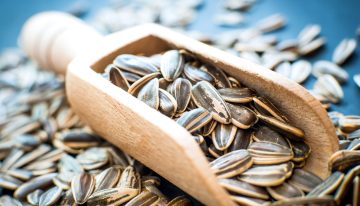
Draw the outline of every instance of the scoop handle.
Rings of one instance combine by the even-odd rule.
[[[24,25],[21,32],[19,41],[20,45],[30,58],[34,60],[43,68],[52,70],[58,73],[65,74],[69,63],[80,53],[91,50],[97,45],[101,44],[103,37],[102,35],[79,19],[71,15],[65,13],[52,11],[50,12],[43,12],[35,15],[28,19]]]

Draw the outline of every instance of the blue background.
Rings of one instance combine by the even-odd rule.
[[[281,13],[288,19],[288,23],[286,27],[276,32],[277,36],[281,39],[295,38],[300,30],[306,25],[312,23],[320,24],[322,28],[322,36],[326,37],[327,42],[326,47],[308,60],[313,62],[319,59],[323,59],[330,60],[334,49],[343,38],[358,38],[355,31],[360,24],[360,0],[297,0],[257,0],[257,2],[245,15],[246,20],[244,25],[239,27],[246,26],[262,18],[275,13]],[[6,47],[11,47],[16,46],[17,38],[22,25],[28,17],[38,12],[49,10],[60,10],[65,11],[69,9],[74,2],[69,0],[57,0],[53,1],[45,0],[0,0],[0,51]],[[199,13],[197,19],[190,27],[190,29],[196,29],[212,35],[218,35],[222,31],[232,29],[228,27],[220,27],[213,24],[212,22],[214,14],[222,10],[221,1],[215,0],[205,0],[205,4],[199,9]],[[345,99],[340,104],[332,106],[332,109],[348,114],[360,115],[360,88],[357,87],[351,78],[343,87],[345,95]],[[351,77],[356,73],[360,73],[359,46],[354,56],[342,67],[349,72]],[[84,18],[89,18],[98,7],[106,5],[106,1],[87,0],[90,6],[90,13]],[[170,184],[164,184],[163,187],[172,194],[179,194]],[[316,78],[312,77],[305,83],[306,87],[311,88]]]

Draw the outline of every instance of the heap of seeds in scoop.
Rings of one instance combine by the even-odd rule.
[[[322,180],[314,174],[301,169],[310,153],[310,148],[304,141],[304,131],[291,125],[286,117],[268,100],[260,96],[254,91],[246,87],[233,77],[226,74],[219,68],[201,62],[185,51],[169,50],[162,54],[158,54],[148,57],[123,54],[115,58],[112,64],[108,65],[103,76],[116,85],[163,114],[173,119],[191,133],[210,162],[210,167],[218,178],[221,185],[230,192],[233,200],[239,203],[264,203],[272,200],[281,200],[293,197],[301,197],[318,185]]]
[[[0,186],[3,196],[0,197],[0,206],[38,205],[42,206],[55,205],[78,205],[82,204],[91,205],[120,205],[135,206],[144,204],[167,205],[191,205],[190,201],[180,196],[170,201],[158,188],[160,181],[159,177],[155,176],[150,170],[95,134],[81,122],[69,107],[65,95],[63,81],[56,78],[53,74],[40,70],[22,56],[19,65],[14,65],[16,69],[10,68],[3,68],[2,75],[7,78],[1,79],[0,103],[6,103],[0,121]]]

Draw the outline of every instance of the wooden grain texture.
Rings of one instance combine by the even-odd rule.
[[[187,49],[203,61],[219,67],[238,79],[247,86],[254,89],[263,96],[270,98],[275,105],[285,112],[293,124],[303,129],[306,134],[306,141],[311,147],[313,151],[307,163],[306,168],[324,178],[328,176],[327,162],[331,154],[338,149],[338,143],[334,128],[321,104],[301,86],[271,71],[243,59],[236,57],[160,26],[151,24],[147,24],[110,35],[104,39],[95,37],[96,43],[90,50],[80,46],[64,58],[60,57],[56,65],[47,64],[49,68],[62,73],[67,69],[59,66],[64,65],[74,56],[81,53],[69,66],[66,79],[66,89],[69,100],[76,113],[98,133],[179,187],[207,205],[233,205],[226,193],[217,183],[215,177],[211,172],[205,157],[187,131],[165,116],[154,110],[104,79],[97,72],[102,72],[105,66],[111,62],[113,58],[122,53],[141,53],[147,55],[158,53],[172,48]],[[72,33],[77,39],[83,34],[81,29],[74,29],[64,35],[61,41],[56,37],[57,46],[52,46],[54,52],[62,55],[67,54],[67,49],[77,45],[72,39]],[[39,59],[34,54],[32,58]],[[55,51],[57,47],[62,51]],[[55,44],[47,39],[50,44]]]

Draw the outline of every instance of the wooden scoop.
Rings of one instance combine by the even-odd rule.
[[[212,64],[222,69],[262,95],[270,99],[277,107],[283,111],[294,125],[304,130],[306,135],[306,142],[312,147],[312,153],[306,164],[306,169],[313,172],[323,178],[328,176],[328,160],[331,154],[338,149],[338,140],[333,126],[321,104],[301,86],[283,77],[278,74],[246,60],[239,58],[157,25],[151,24],[142,25],[115,33],[104,37],[79,20],[66,14],[54,12],[40,13],[33,17],[25,24],[20,39],[24,50],[43,67],[66,75],[66,88],[67,96],[75,112],[100,135],[202,202],[207,205],[234,205],[225,191],[217,182],[216,178],[211,171],[205,157],[189,133],[174,121],[151,108],[126,92],[110,83],[99,74],[117,55],[126,53],[150,55],[172,49],[185,49],[191,52],[204,62]]]

